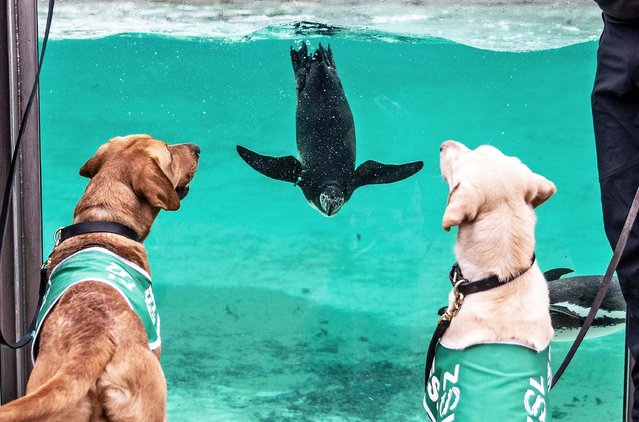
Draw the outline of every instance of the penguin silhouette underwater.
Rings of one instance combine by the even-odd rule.
[[[291,46],[291,58],[297,86],[296,133],[299,161],[295,156],[273,157],[259,154],[237,144],[238,154],[247,164],[260,173],[274,179],[293,183],[301,188],[310,205],[316,207],[324,216],[334,216],[350,198],[356,189],[364,185],[393,183],[408,178],[423,168],[423,162],[419,161],[398,165],[384,164],[370,160],[355,168],[356,146],[354,120],[336,69],[331,48],[324,49],[321,43],[313,55],[309,55],[307,47],[304,42],[298,52]]]
[[[554,341],[573,341],[581,328],[584,322],[600,286],[603,276],[599,275],[577,276],[560,278],[564,275],[574,271],[563,267],[543,272],[548,283],[550,302],[550,311],[552,323],[555,333]],[[613,277],[600,308],[585,338],[595,338],[611,334],[621,330],[625,327],[626,315],[626,304],[617,277]]]

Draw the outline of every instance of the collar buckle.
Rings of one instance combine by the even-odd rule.
[[[55,232],[53,237],[54,241],[54,246],[58,246],[60,244],[61,240],[61,234],[64,227],[59,227]]]

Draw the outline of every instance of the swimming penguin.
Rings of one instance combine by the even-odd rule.
[[[271,178],[299,185],[309,203],[325,215],[330,217],[336,214],[357,188],[365,185],[390,183],[402,180],[415,174],[424,166],[422,161],[399,165],[390,165],[368,160],[355,169],[356,148],[354,123],[352,114],[336,69],[331,48],[325,49],[320,45],[313,55],[309,55],[305,42],[298,51],[291,47],[291,57],[297,85],[296,133],[299,161],[295,156],[275,157],[262,155],[238,145],[237,150],[241,158],[255,170]]]
[[[544,276],[548,283],[550,302],[550,311],[552,323],[555,333],[553,341],[574,341],[586,318],[596,294],[601,284],[603,276],[577,276],[565,278],[560,277],[574,271],[566,268],[557,268],[545,272]],[[617,277],[613,277],[611,281],[601,306],[590,328],[587,333],[586,338],[596,338],[617,332],[625,327],[626,306]]]

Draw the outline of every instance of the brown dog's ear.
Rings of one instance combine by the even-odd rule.
[[[80,169],[80,175],[84,177],[91,178],[95,176],[102,166],[104,162],[105,158],[105,153],[109,145],[108,143],[103,145],[96,151],[95,155],[86,162]]]
[[[477,216],[479,209],[479,198],[477,194],[474,190],[459,183],[452,190],[449,195],[446,209],[443,217],[442,224],[444,231],[450,231],[451,227],[460,225],[465,221],[473,221]]]
[[[543,176],[533,173],[528,185],[525,199],[527,203],[529,203],[535,208],[543,203],[551,197],[556,192],[556,188],[554,184]]]
[[[178,210],[180,206],[180,200],[173,185],[167,176],[162,170],[156,160],[149,160],[146,165],[140,165],[134,172],[132,180],[133,189],[138,197],[143,198],[154,207],[170,211]]]

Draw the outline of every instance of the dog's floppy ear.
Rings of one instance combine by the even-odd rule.
[[[91,178],[95,176],[102,166],[105,160],[105,154],[109,145],[108,143],[101,146],[96,152],[93,157],[88,160],[80,169],[79,174],[84,177]]]
[[[148,159],[144,165],[139,165],[133,174],[132,181],[133,188],[137,196],[145,199],[148,203],[154,207],[170,211],[178,210],[180,206],[180,200],[173,185],[158,163],[155,159]]]
[[[444,231],[449,231],[451,227],[460,225],[465,221],[473,221],[477,216],[479,209],[479,196],[472,188],[460,183],[454,186],[449,195],[446,209],[443,217],[442,224]]]
[[[534,207],[539,206],[547,200],[556,192],[556,188],[554,184],[543,176],[533,173],[528,185],[527,188],[525,200]]]

